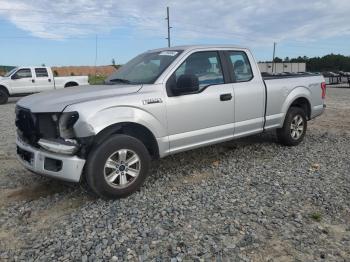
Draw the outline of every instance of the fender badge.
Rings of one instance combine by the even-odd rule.
[[[162,99],[160,98],[148,98],[150,99],[146,99],[142,101],[144,105],[150,104],[161,103],[162,103]]]

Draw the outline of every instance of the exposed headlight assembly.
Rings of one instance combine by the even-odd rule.
[[[59,119],[59,132],[61,137],[64,138],[73,138],[74,136],[74,132],[73,127],[74,125],[77,121],[79,117],[79,116],[78,112],[64,112],[66,113],[62,113]]]
[[[78,151],[79,147],[74,140],[66,139],[65,140],[61,139],[41,139],[37,142],[41,147],[49,151],[56,153],[63,154],[72,155]]]

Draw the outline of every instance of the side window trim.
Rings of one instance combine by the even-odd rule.
[[[231,83],[238,83],[249,82],[253,80],[255,76],[253,71],[252,68],[250,60],[246,52],[245,51],[237,50],[227,50],[225,51],[224,51],[226,59],[228,63],[229,73],[231,79]],[[235,77],[233,65],[230,57],[230,53],[241,53],[244,55],[248,62],[251,69],[251,72],[252,76],[249,80],[241,81],[237,81]]]
[[[178,96],[197,94],[201,93],[209,87],[212,86],[221,85],[230,83],[230,74],[228,69],[228,65],[229,63],[225,58],[225,56],[222,50],[205,50],[201,51],[196,51],[191,53],[187,55],[184,59],[172,72],[166,82],[166,88],[167,96],[169,97],[173,97],[178,95],[174,95],[170,89],[171,89],[168,82],[171,81],[172,77],[175,73],[183,64],[190,56],[196,53],[211,52],[215,52],[217,55],[218,61],[220,65],[222,72],[224,83],[213,84],[209,84],[203,87],[198,91],[184,94]]]
[[[231,64],[227,57],[226,52],[225,50],[218,50],[218,53],[221,66],[224,79],[224,84],[227,84],[232,82],[230,71],[230,64]]]

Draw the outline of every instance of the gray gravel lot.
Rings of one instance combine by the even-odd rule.
[[[66,261],[71,260],[92,261],[149,260],[158,261],[198,261],[220,259],[232,261],[350,261],[350,89],[328,89],[327,110],[323,116],[309,123],[309,130],[304,142],[297,147],[290,148],[277,145],[274,134],[269,133],[171,156],[154,164],[153,171],[140,191],[125,199],[113,201],[105,201],[89,197],[80,187],[36,176],[22,168],[15,158],[14,98],[9,104],[0,106],[0,228],[0,260],[19,261]]]

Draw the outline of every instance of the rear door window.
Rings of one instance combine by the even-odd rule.
[[[229,63],[230,61],[232,66],[233,74],[235,81],[236,82],[243,82],[250,81],[253,77],[252,69],[248,58],[245,52],[241,51],[228,51],[229,61]]]
[[[48,77],[48,73],[46,68],[35,68],[35,71],[36,77],[40,78],[41,77]]]

